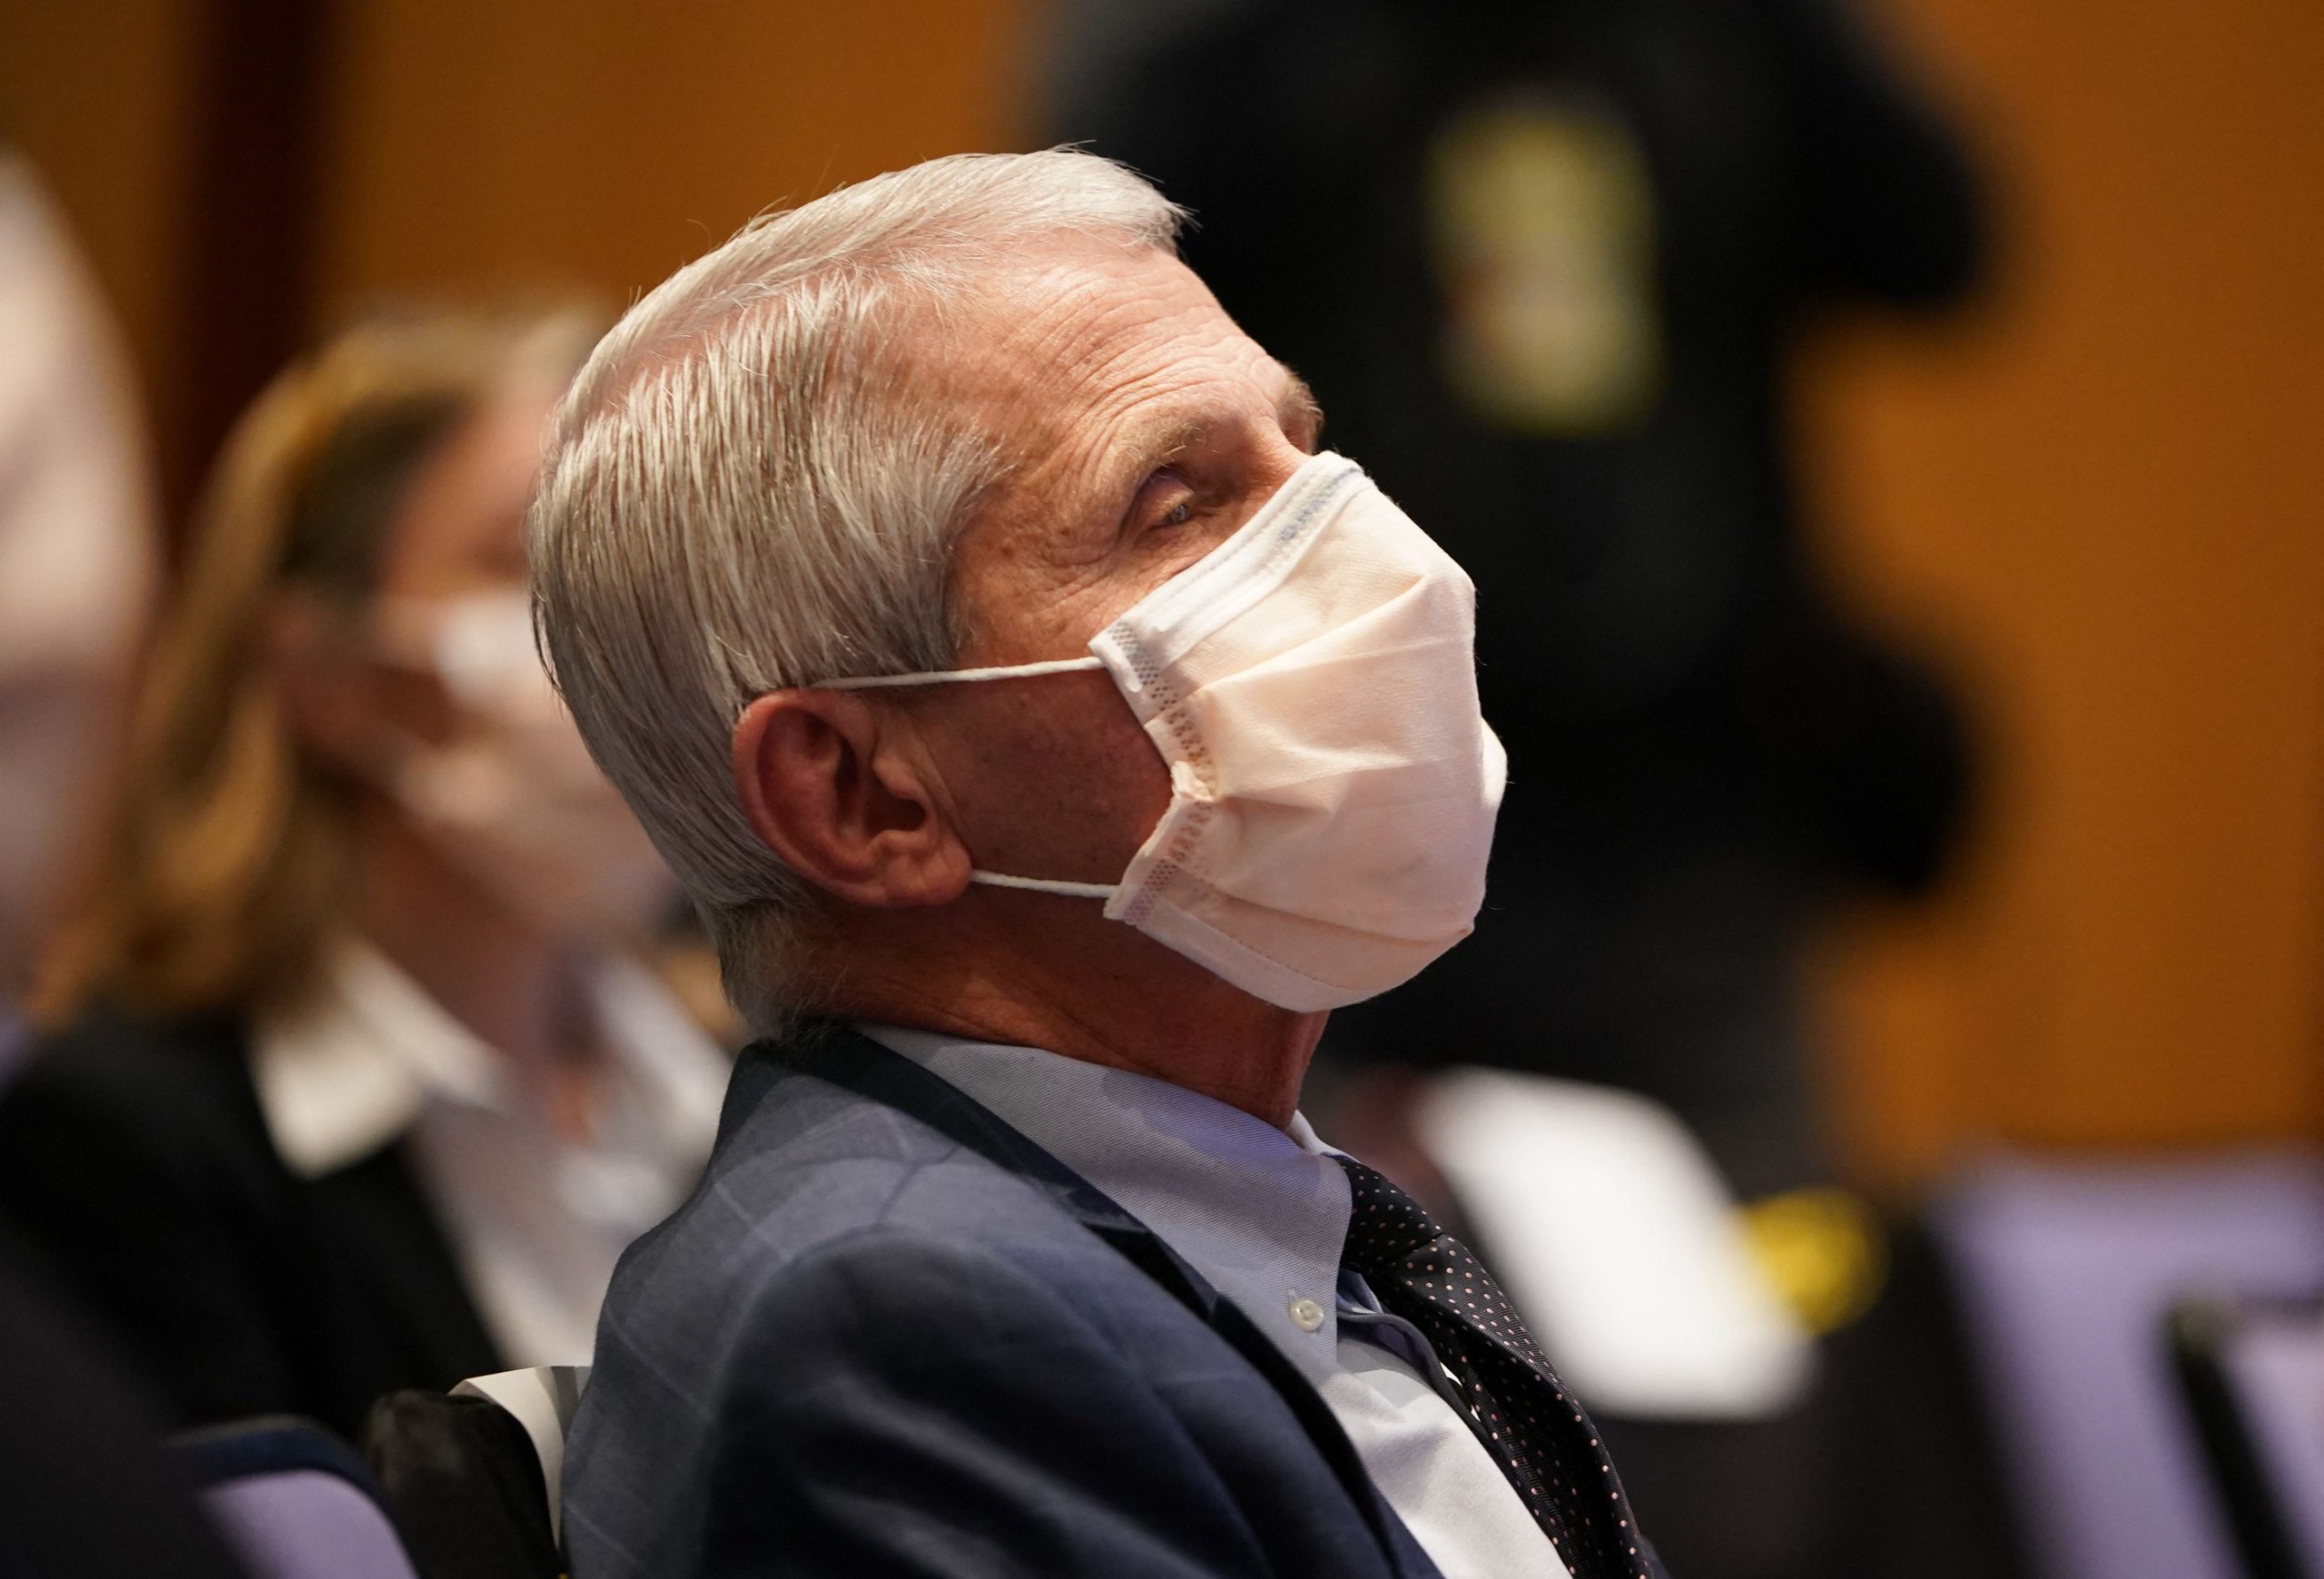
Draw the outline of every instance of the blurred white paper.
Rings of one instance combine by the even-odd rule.
[[[1453,1186],[1504,1287],[1561,1374],[1588,1406],[1613,1416],[1748,1420],[1779,1414],[1801,1400],[1816,1365],[1808,1334],[1778,1299],[1752,1259],[1724,1184],[1698,1143],[1673,1115],[1643,1098],[1606,1088],[1475,1068],[1439,1075],[1423,1090],[1415,1120],[1421,1142]]]

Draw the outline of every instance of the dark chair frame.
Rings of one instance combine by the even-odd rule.
[[[2173,1371],[2240,1556],[2250,1579],[2324,1579],[2310,1570],[2294,1539],[2274,1479],[2262,1455],[2227,1367],[2226,1355],[2242,1327],[2259,1315],[2324,1324],[2324,1293],[2294,1298],[2238,1299],[2210,1296],[2181,1298],[2165,1317],[2166,1337]]]
[[[388,1515],[388,1505],[380,1485],[359,1456],[320,1423],[297,1416],[275,1414],[182,1432],[169,1438],[164,1446],[171,1460],[196,1491],[255,1475],[307,1470],[329,1474],[351,1485]]]

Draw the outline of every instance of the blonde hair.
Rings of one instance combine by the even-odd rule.
[[[180,1015],[251,1008],[294,998],[314,981],[321,949],[345,920],[350,903],[352,790],[300,744],[271,675],[271,630],[284,594],[296,591],[352,614],[369,604],[403,492],[433,453],[491,398],[527,370],[569,374],[588,341],[574,314],[427,314],[374,318],[346,331],[273,380],[231,433],[202,499],[179,584],[164,612],[136,688],[106,839],[43,964],[34,1012],[53,1023],[105,1001],[139,1014]]]
[[[778,1024],[793,993],[785,976],[811,899],[744,817],[731,777],[730,735],[742,708],[764,691],[842,676],[946,667],[960,639],[949,590],[952,543],[1008,468],[1007,435],[977,430],[940,402],[916,398],[909,372],[918,337],[939,333],[1020,249],[1067,236],[1131,249],[1173,249],[1182,213],[1136,173],[1098,156],[1063,149],[1030,154],[954,154],[878,177],[755,222],[645,296],[599,345],[561,408],[527,528],[538,622],[556,677],[594,755],[685,886],[718,951],[729,995],[758,1031]]]

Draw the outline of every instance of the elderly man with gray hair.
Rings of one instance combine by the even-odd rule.
[[[691,892],[758,1041],[739,1061],[710,1170],[692,1199],[622,1260],[567,1460],[564,1524],[576,1579],[780,1574],[1629,1576],[1659,1573],[1594,1431],[1481,1265],[1386,1179],[1320,1142],[1295,1105],[1326,1012],[1404,982],[1468,933],[1479,905],[1504,760],[1476,705],[1471,582],[1351,461],[1316,449],[1320,414],[1300,381],[1236,329],[1174,252],[1178,212],[1137,175],[1087,153],[937,159],[758,222],[647,295],[604,342],[560,413],[531,526],[539,619],[552,666],[589,743]]]

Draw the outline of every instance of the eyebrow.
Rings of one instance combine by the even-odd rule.
[[[1218,426],[1216,417],[1189,415],[1166,421],[1124,443],[1118,451],[1123,474],[1136,471],[1142,482],[1144,474],[1180,455],[1196,444]],[[1320,430],[1324,419],[1321,404],[1304,379],[1278,362],[1285,386],[1276,403],[1277,422],[1287,429],[1305,424]]]
[[[1220,425],[1216,412],[1179,412],[1176,416],[1165,415],[1118,439],[1106,464],[1103,484],[1092,486],[1093,495],[1102,487],[1105,510],[1121,510],[1112,520],[1114,531],[1122,530],[1139,489],[1153,472],[1196,445]],[[1277,422],[1287,429],[1305,421],[1320,430],[1324,417],[1319,401],[1304,379],[1280,361],[1273,363],[1285,381],[1275,407]]]
[[[1287,428],[1302,421],[1320,434],[1326,419],[1322,405],[1306,381],[1295,372],[1285,367],[1288,385],[1277,406],[1279,420]]]

